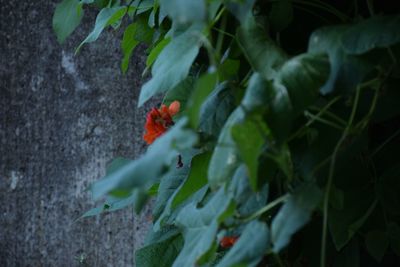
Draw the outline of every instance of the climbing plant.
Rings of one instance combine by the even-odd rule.
[[[58,40],[62,43],[78,26],[87,7],[99,10],[93,29],[77,48],[77,52],[96,40],[104,30],[123,31],[121,71],[128,71],[131,56],[137,44],[144,43],[147,47],[146,68],[143,75],[151,78],[142,86],[138,101],[139,107],[158,93],[164,96],[162,105],[149,111],[143,134],[148,147],[146,152],[136,160],[117,158],[108,167],[107,176],[90,186],[94,199],[105,201],[100,206],[85,213],[86,217],[131,206],[139,213],[149,199],[155,198],[151,228],[144,246],[136,252],[136,264],[141,267],[156,266],[400,266],[400,101],[400,16],[396,1],[333,1],[305,0],[139,0],[131,1],[99,0],[63,0],[55,10],[53,24]]]

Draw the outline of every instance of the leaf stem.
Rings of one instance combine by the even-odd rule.
[[[356,90],[356,93],[353,106],[350,117],[348,121],[347,125],[341,137],[337,143],[334,149],[332,156],[328,175],[328,179],[325,192],[323,206],[323,224],[321,246],[321,259],[320,266],[325,267],[326,259],[326,252],[327,232],[328,216],[328,212],[330,193],[333,181],[334,171],[336,163],[337,156],[340,149],[343,143],[347,137],[351,130],[353,121],[355,116],[359,101],[360,97],[361,88],[359,85]]]
[[[279,204],[286,201],[289,197],[289,194],[286,194],[276,199],[265,206],[254,213],[248,217],[243,220],[246,222],[250,221],[258,217],[264,213],[270,210]]]
[[[305,128],[310,126],[311,124],[315,122],[317,117],[319,117],[325,113],[329,108],[341,98],[341,96],[338,96],[333,99],[327,104],[312,118],[307,123],[288,138],[288,142],[289,142],[298,136]]]

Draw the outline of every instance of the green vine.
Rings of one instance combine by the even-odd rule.
[[[82,217],[89,217],[128,207],[139,213],[150,198],[154,198],[152,227],[144,246],[135,253],[137,266],[219,266],[398,266],[400,253],[400,162],[398,158],[400,117],[399,93],[400,16],[394,8],[377,1],[326,2],[317,0],[141,0],[126,1],[109,0],[63,0],[54,11],[53,26],[59,41],[63,42],[78,26],[86,9],[97,9],[98,13],[93,30],[78,47],[78,51],[97,39],[104,30],[123,31],[121,70],[126,72],[137,44],[147,44],[146,75],[151,69],[151,77],[142,87],[138,101],[140,107],[155,95],[164,95],[163,104],[148,111],[142,137],[148,146],[147,152],[136,160],[117,158],[107,167],[107,176],[90,186],[94,199],[103,201],[101,205],[85,213]]]

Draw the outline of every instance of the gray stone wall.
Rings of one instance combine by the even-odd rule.
[[[64,45],[59,45],[52,30],[52,13],[58,0],[53,1],[39,0],[34,1],[0,0],[0,209],[0,266],[133,266],[133,250],[140,246],[149,224],[149,208],[142,216],[137,216],[129,209],[75,222],[78,217],[95,205],[87,189],[90,184],[104,175],[105,167],[114,157],[121,156],[134,158],[144,151],[145,145],[141,137],[147,108],[136,110],[144,62],[144,49],[136,51],[127,75],[122,75],[119,66],[121,57],[120,44],[121,32],[105,31],[96,43],[85,45],[78,55],[74,55],[75,48],[91,30],[96,14],[95,10],[87,11],[80,27]]]

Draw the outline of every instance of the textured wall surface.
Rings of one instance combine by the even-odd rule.
[[[74,49],[93,27],[96,12],[90,11],[86,12],[83,23],[68,41],[62,46],[57,43],[51,25],[53,9],[58,1],[40,0],[34,1],[0,0],[0,215],[0,266],[133,266],[133,250],[140,245],[149,223],[147,220],[150,210],[138,217],[129,209],[106,215],[74,222],[83,212],[94,206],[86,187],[104,175],[106,165],[116,156],[135,158],[146,148],[141,139],[146,107],[140,110],[136,109],[144,62],[143,49],[136,52],[127,75],[122,75],[119,68],[121,53],[119,48],[121,32],[105,31],[96,43],[85,46],[78,55],[74,56]]]

